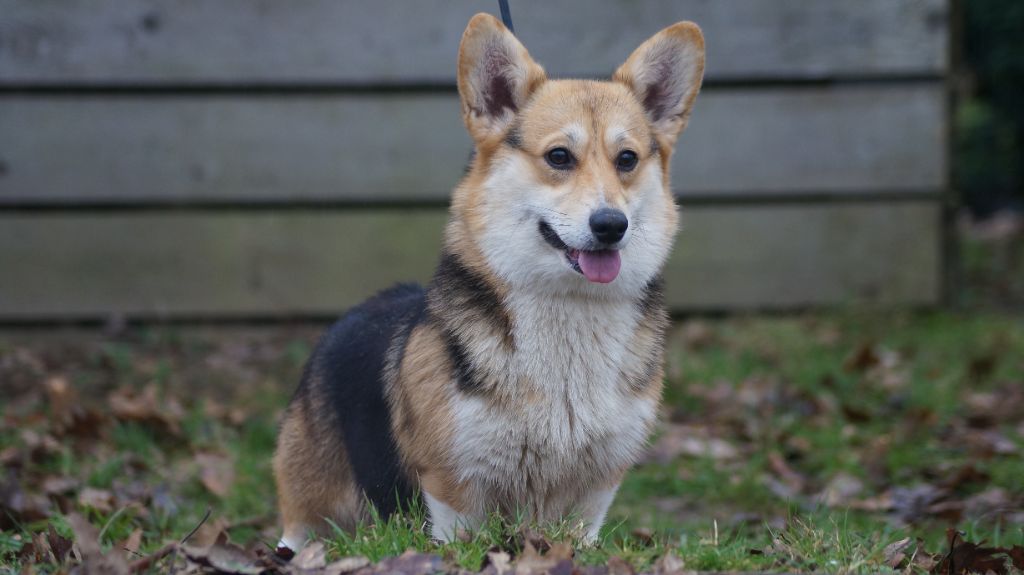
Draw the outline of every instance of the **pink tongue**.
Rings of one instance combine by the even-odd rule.
[[[616,278],[620,270],[621,261],[619,251],[617,250],[603,250],[599,251],[580,251],[578,261],[581,270],[586,278],[591,282],[604,283],[610,283]]]

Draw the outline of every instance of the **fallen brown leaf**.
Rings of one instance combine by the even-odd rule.
[[[680,456],[697,457],[706,457],[717,460],[731,460],[739,457],[739,450],[731,443],[723,439],[712,436],[709,429],[699,426],[676,424],[666,424],[661,434],[648,451],[644,461],[666,464]]]
[[[233,463],[227,456],[213,453],[201,453],[196,455],[196,461],[200,470],[200,477],[202,485],[213,494],[222,497],[228,494],[234,481],[235,472]]]
[[[521,547],[524,551],[531,546],[533,550],[541,554],[547,552],[551,547],[551,543],[543,533],[534,530],[527,527],[519,530],[516,534],[515,539],[517,542],[516,547]]]
[[[132,531],[128,537],[117,546],[123,550],[133,554],[137,553],[141,545],[143,531],[141,528],[137,528]]]
[[[674,551],[668,550],[664,555],[655,562],[653,567],[655,575],[678,575],[685,571],[685,561],[677,555]]]
[[[383,575],[431,575],[444,570],[442,558],[436,555],[424,554],[409,550],[399,556],[384,559],[372,567],[372,573]]]
[[[79,485],[79,481],[75,478],[64,476],[51,476],[44,479],[41,486],[44,493],[51,496],[67,494],[75,490]]]
[[[572,560],[575,554],[572,546],[565,542],[558,542],[551,545],[550,550],[544,555],[557,561]]]
[[[1015,500],[1004,488],[994,487],[973,495],[964,500],[964,511],[967,517],[975,519],[985,517],[989,519],[997,518],[1005,513],[1017,510],[1024,509],[1024,501]]]
[[[43,384],[50,409],[50,422],[53,433],[59,437],[71,437],[77,440],[94,439],[101,437],[107,418],[94,410],[84,406],[65,376],[61,375],[56,375],[46,379]]]
[[[98,538],[98,530],[82,516],[76,513],[72,513],[67,516],[67,520],[73,531],[76,545],[80,554],[82,562],[81,575],[128,575],[129,567],[123,555],[119,549],[113,549],[106,554],[102,552]]]
[[[27,451],[31,459],[36,460],[46,456],[59,454],[62,450],[60,442],[54,437],[48,434],[43,434],[31,429],[23,429],[21,432],[21,438]]]
[[[873,367],[879,363],[879,358],[873,345],[869,343],[863,343],[844,360],[843,368],[846,372],[864,372]]]
[[[206,548],[201,548],[187,545],[180,548],[188,560],[199,566],[213,569],[217,574],[232,575],[257,575],[266,570],[265,566],[255,557],[239,546],[223,539]]]
[[[829,507],[843,507],[849,505],[864,489],[864,485],[862,481],[856,477],[845,473],[838,473],[829,482],[818,497],[820,501]]]
[[[240,426],[248,419],[249,415],[245,410],[237,406],[227,407],[213,399],[206,399],[204,403],[204,412],[207,417],[224,421],[224,422],[234,426]]]
[[[111,513],[114,509],[114,496],[110,491],[91,487],[85,487],[79,492],[78,499],[79,504],[85,507],[91,508],[102,513]]]
[[[768,459],[769,466],[774,473],[782,480],[791,491],[798,494],[804,490],[806,483],[806,478],[797,472],[788,464],[783,456],[778,451],[774,451],[769,454]]]
[[[108,395],[108,404],[111,412],[117,419],[162,427],[164,431],[176,435],[180,435],[180,423],[184,416],[184,410],[179,402],[172,397],[161,400],[159,389],[156,384],[149,384],[139,392],[136,388],[125,387],[119,389]]]
[[[620,557],[614,556],[608,560],[608,569],[609,575],[635,575],[635,572],[632,566],[626,561]]]
[[[686,346],[693,350],[700,350],[706,348],[715,343],[716,338],[715,334],[707,323],[699,320],[690,320],[685,322],[679,330]]]
[[[993,573],[997,575],[1003,575],[1009,573],[1010,566],[1017,570],[1024,570],[1024,547],[1016,546],[1012,548],[990,547],[983,547],[984,542],[977,544],[963,540],[962,534],[951,528],[947,530],[947,542],[949,549],[940,562],[930,572],[937,575],[979,573]]]
[[[289,569],[308,570],[313,570],[320,569],[326,566],[326,551],[322,542],[314,541],[305,546],[301,551],[294,556],[289,565]]]
[[[909,537],[889,544],[883,551],[883,559],[889,567],[909,573],[915,571],[927,571],[933,569],[937,563],[934,556],[926,551],[922,540]]]
[[[46,535],[47,544],[53,554],[54,560],[58,565],[62,565],[66,560],[73,546],[73,541],[58,534],[51,523],[48,527]]]
[[[44,533],[36,533],[24,544],[18,554],[19,559],[23,565],[30,565],[46,563],[53,561],[52,552],[49,548],[49,544]],[[21,535],[16,535],[15,538],[21,539]]]
[[[505,575],[513,571],[510,555],[504,551],[494,550],[487,553],[482,571],[482,575]]]
[[[322,571],[323,575],[341,575],[358,571],[369,566],[370,562],[367,558],[360,556],[347,557],[331,563],[324,567]]]
[[[989,378],[995,370],[999,359],[994,353],[972,357],[968,365],[968,374],[971,379],[975,381],[982,381]]]
[[[52,510],[52,505],[49,499],[41,495],[25,492],[14,476],[4,483],[0,483],[0,528],[6,529],[14,525],[13,520],[21,522],[30,522],[44,520],[50,517]]]
[[[69,417],[74,407],[77,403],[77,398],[66,377],[60,375],[47,378],[44,382],[44,387],[50,407],[51,417],[58,421],[64,420],[65,418]]]
[[[196,529],[189,541],[193,546],[200,547],[208,547],[214,544],[218,540],[225,536],[231,524],[225,517],[218,517],[211,521],[206,521]]]
[[[886,546],[883,551],[883,559],[888,566],[894,569],[900,568],[908,558],[908,554],[911,550],[912,545],[914,542],[912,538],[908,537],[894,542]]]
[[[542,574],[555,575],[570,575],[573,570],[573,563],[572,559],[573,553],[572,547],[564,543],[553,543],[547,552],[542,554],[528,539],[524,544],[523,551],[515,563],[515,575],[538,575]]]
[[[632,530],[630,534],[631,536],[639,541],[645,546],[650,546],[654,544],[654,533],[652,529],[645,527],[639,527]]]
[[[913,487],[899,487],[891,489],[888,493],[892,511],[898,519],[905,523],[911,524],[919,521],[928,515],[928,507],[945,496],[945,491],[932,485],[926,484],[921,484]]]

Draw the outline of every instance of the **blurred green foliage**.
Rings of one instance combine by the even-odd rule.
[[[984,216],[1003,207],[1014,206],[1024,209],[1024,3],[1019,0],[964,0],[964,57],[973,79],[972,94],[960,104],[956,113],[956,140],[955,157],[958,188],[962,191],[964,201],[976,214]]]

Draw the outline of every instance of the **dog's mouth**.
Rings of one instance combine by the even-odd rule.
[[[563,252],[569,266],[575,271],[583,275],[588,281],[596,283],[610,283],[617,277],[621,266],[621,259],[619,251],[611,249],[593,250],[583,250],[569,247],[546,221],[541,220],[539,224],[540,234],[549,245],[558,250]]]

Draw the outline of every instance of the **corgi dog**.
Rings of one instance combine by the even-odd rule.
[[[308,362],[299,386],[284,415],[273,464],[283,525],[282,552],[301,549],[308,534],[327,531],[330,522],[348,530],[369,517],[369,505],[386,518],[415,497],[425,503],[433,538],[450,542],[461,529],[472,530],[494,512],[539,521],[578,518],[582,540],[594,542],[623,475],[641,455],[659,407],[663,374],[663,337],[669,320],[662,296],[661,273],[676,235],[678,214],[669,183],[670,158],[677,138],[686,125],[704,76],[704,42],[699,27],[684,21],[660,31],[637,48],[608,80],[550,80],[513,34],[491,15],[478,14],[469,21],[458,52],[457,80],[463,118],[476,148],[467,173],[454,190],[438,268],[428,286],[398,285],[351,309],[325,333]]]

